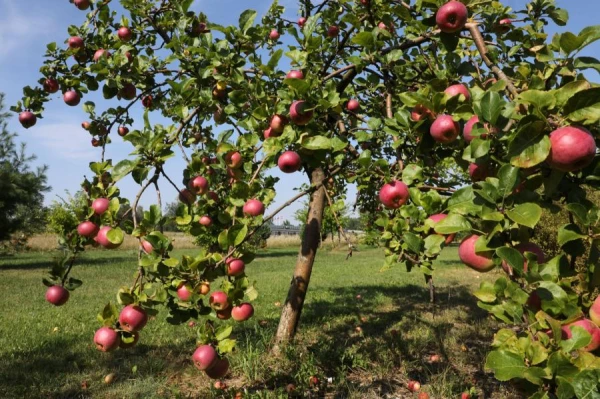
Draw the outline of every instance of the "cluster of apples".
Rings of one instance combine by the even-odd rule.
[[[107,326],[103,326],[95,332],[94,339],[94,343],[97,349],[103,352],[109,352],[119,348],[126,349],[135,346],[139,340],[139,333],[145,326],[148,320],[148,316],[145,310],[139,306],[134,304],[125,306],[119,316],[118,323],[119,327],[117,329]]]

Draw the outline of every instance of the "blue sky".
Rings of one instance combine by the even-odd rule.
[[[21,98],[23,86],[34,84],[40,77],[39,68],[42,64],[46,44],[53,41],[62,44],[67,36],[66,30],[69,25],[80,25],[86,14],[78,10],[67,0],[0,0],[0,91],[6,93],[6,105],[10,106]],[[9,123],[9,130],[19,133],[19,139],[27,143],[29,152],[37,155],[39,164],[49,165],[48,177],[52,190],[46,197],[47,204],[66,191],[76,192],[84,175],[90,176],[88,162],[100,158],[100,151],[90,146],[90,135],[79,126],[87,117],[80,107],[67,107],[56,93],[55,100],[47,104],[43,120],[39,120],[36,126],[28,130],[21,128],[15,115]],[[247,8],[256,9],[261,16],[271,4],[271,0],[197,0],[193,8],[207,14],[210,21],[222,24],[236,24],[239,14]],[[576,34],[585,26],[598,24],[597,17],[600,13],[600,0],[557,0],[558,6],[568,10],[570,17],[568,25],[549,32],[570,30]],[[278,195],[274,206],[284,202],[294,194],[292,190],[306,180],[305,174],[296,173],[292,178],[285,176],[277,187]],[[115,143],[108,147],[107,158],[124,159],[131,148],[116,137]],[[123,196],[133,199],[138,187],[130,177],[119,184]],[[296,20],[298,0],[280,0],[280,4],[286,6],[286,16]],[[166,170],[177,183],[181,179],[182,162],[174,162]],[[161,188],[165,201],[172,201],[177,193],[171,186],[163,183]],[[528,2],[522,0],[502,0],[503,4],[519,10]],[[586,55],[600,57],[600,44],[596,42],[585,50]],[[142,199],[141,204],[147,206],[155,201],[155,196],[150,191]],[[281,215],[293,222],[293,214],[298,205],[287,208]],[[354,190],[350,191],[348,200],[351,204],[354,199]],[[590,75],[591,80],[599,81],[598,76]],[[278,170],[273,170],[274,175],[283,176]]]

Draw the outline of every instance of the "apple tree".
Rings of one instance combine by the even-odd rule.
[[[89,164],[95,177],[82,183],[89,200],[78,211],[79,222],[61,237],[74,256],[54,268],[45,282],[52,287],[49,301],[59,305],[80,282],[69,278],[76,256],[88,246],[118,247],[127,233],[139,239],[138,273],[132,284],[119,290],[119,306],[107,304],[100,316],[103,325],[94,340],[102,351],[135,344],[149,315],[166,306],[171,324],[200,318],[200,346],[193,355],[195,365],[215,379],[228,373],[226,355],[235,345],[221,319],[245,320],[253,314],[251,302],[258,294],[244,271],[255,255],[247,241],[278,212],[306,195],[310,199],[303,241],[277,332],[275,349],[295,336],[310,278],[326,209],[344,198],[349,183],[358,187],[357,205],[385,246],[385,269],[399,265],[424,273],[434,301],[434,261],[457,234],[467,235],[458,248],[462,263],[482,273],[501,267],[507,272],[493,284],[483,283],[475,294],[481,307],[510,327],[497,332],[486,365],[499,380],[524,379],[535,398],[597,395],[600,361],[594,353],[600,345],[599,207],[584,196],[598,187],[600,168],[596,151],[600,94],[582,71],[600,71],[599,60],[579,55],[583,48],[600,38],[600,27],[589,27],[576,34],[567,32],[550,37],[545,31],[547,24],[566,25],[568,15],[551,0],[533,0],[518,12],[496,1],[463,1],[301,0],[298,21],[287,20],[276,0],[258,25],[256,11],[244,11],[237,26],[220,26],[189,10],[193,0],[121,0],[119,9],[108,1],[78,0],[74,5],[89,12],[82,26],[69,26],[65,44],[49,43],[38,87],[25,87],[23,100],[13,108],[28,128],[43,116],[43,105],[59,89],[67,106],[82,105],[90,119],[82,125],[99,151],[99,160]],[[172,243],[161,231],[164,224],[159,184],[172,184],[179,192],[180,203],[174,221],[181,231],[204,238],[196,256],[171,257]],[[572,220],[556,232],[562,251],[546,255],[530,241],[543,212],[567,208]],[[267,171],[276,165],[285,173],[305,172],[309,186],[267,216],[264,209],[275,200],[274,179]],[[118,209],[136,209],[141,196],[150,186],[157,191],[157,205],[129,222]],[[141,186],[138,196],[130,200],[121,197],[116,183],[130,177]],[[187,163],[180,177],[167,176],[163,165],[177,155]],[[112,145],[130,145],[132,156],[121,161],[109,158]],[[92,91],[100,91],[106,101],[97,104],[84,98]],[[141,104],[141,120],[133,110]]]

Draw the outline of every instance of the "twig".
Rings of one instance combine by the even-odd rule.
[[[352,255],[353,247],[351,242],[348,238],[334,209],[332,201],[327,191],[327,189],[324,190],[324,191],[331,211],[338,227],[339,232],[340,232],[346,241],[348,245],[348,249],[349,251],[346,260],[350,257],[352,257]]]
[[[157,196],[157,200],[159,208],[161,211],[162,213],[162,207],[161,194],[160,189],[158,185],[157,179],[154,180],[154,185],[156,190]],[[164,227],[162,223],[160,226],[160,232],[163,233],[164,233]]]
[[[259,174],[261,170],[265,164],[268,158],[268,157],[265,156],[261,162],[258,168],[253,175],[248,184],[249,186],[252,184]]]

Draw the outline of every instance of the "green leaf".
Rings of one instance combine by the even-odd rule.
[[[522,255],[519,251],[515,249],[510,247],[503,246],[496,249],[496,254],[514,269],[519,270],[522,274],[524,267],[524,259]]]
[[[584,124],[592,124],[597,123],[600,119],[600,87],[590,89],[579,92],[569,99],[564,107],[563,111],[567,116],[568,119],[574,122],[581,122]]]
[[[521,355],[503,350],[496,350],[491,352],[490,352],[486,360],[485,367],[493,371],[496,378],[500,381],[508,381],[515,378],[522,378],[527,368],[524,362],[524,359]]]
[[[239,25],[242,32],[242,33],[246,34],[249,29],[253,26],[255,18],[257,17],[257,12],[249,9],[249,10],[244,11],[240,16],[239,21]]]
[[[493,284],[490,282],[482,282],[479,289],[473,293],[480,301],[487,303],[491,303],[495,302],[497,297],[496,295],[496,291]]]
[[[118,181],[133,171],[133,169],[137,166],[136,162],[130,160],[124,159],[115,165],[112,172],[113,181]]]
[[[403,239],[406,244],[411,251],[417,254],[421,252],[421,249],[423,244],[423,240],[418,236],[417,235],[410,232],[405,232],[403,235]]]
[[[419,165],[413,164],[408,164],[404,169],[402,173],[402,181],[408,185],[412,185],[416,180],[423,181],[424,179],[422,172],[423,170]]]
[[[274,52],[269,61],[268,64],[267,64],[270,70],[275,70],[279,64],[280,59],[281,59],[283,54],[283,50],[282,49],[278,49],[278,50]]]
[[[238,225],[233,227],[229,230],[228,237],[228,241],[230,245],[237,246],[239,245],[243,242],[247,235],[248,231],[248,226],[246,225]]]
[[[554,96],[556,99],[556,106],[562,108],[567,102],[571,98],[580,91],[589,90],[591,87],[590,83],[585,80],[577,80],[579,81],[570,82],[558,89],[554,91]]]
[[[179,262],[180,261],[176,258],[168,258],[166,259],[165,259],[161,262],[166,266],[172,268],[178,266]]]
[[[565,32],[560,35],[560,39],[559,41],[561,50],[568,55],[572,52],[580,48],[585,39],[570,32]]]
[[[542,208],[538,205],[534,203],[526,203],[518,205],[513,209],[506,212],[507,216],[512,220],[517,223],[531,228],[535,227],[539,221],[542,214]]]
[[[569,16],[567,10],[558,8],[555,9],[549,13],[550,18],[558,25],[560,26],[564,26],[567,24]]]
[[[235,346],[236,342],[235,340],[231,339],[224,339],[224,340],[218,342],[218,350],[221,355],[223,355],[232,352]]]
[[[221,248],[221,249],[227,250],[229,246],[228,235],[228,231],[226,230],[224,230],[219,234],[218,238],[218,242]]]
[[[524,92],[520,93],[518,100],[519,102],[533,105],[538,108],[542,109],[546,109],[553,108],[556,102],[556,99],[550,92],[537,90],[529,90]]]
[[[442,249],[442,246],[445,241],[445,237],[441,235],[436,234],[432,234],[427,236],[424,241],[425,255],[429,257],[434,257],[440,253]]]
[[[551,145],[549,137],[542,134],[545,126],[544,122],[540,121],[536,121],[528,124],[520,129],[516,136],[509,145],[509,154],[511,158],[511,165],[524,168],[529,168],[544,162],[550,153]]]
[[[354,36],[351,41],[355,44],[356,44],[363,47],[373,47],[375,40],[372,33],[371,32],[363,31]]]
[[[600,61],[595,58],[591,57],[579,57],[574,60],[574,67],[579,70],[592,69],[597,70],[595,71],[600,72]]]
[[[106,236],[109,241],[110,242],[115,245],[119,245],[123,243],[124,237],[123,231],[120,228],[116,227],[118,228],[113,228],[109,230]]]
[[[486,92],[481,100],[480,106],[483,119],[488,122],[492,125],[495,125],[506,103],[501,97],[499,93],[492,91]]]
[[[498,193],[501,197],[505,198],[510,195],[517,186],[518,185],[519,169],[508,164],[501,167],[499,171],[497,176],[499,180],[498,189],[497,188]]]
[[[600,399],[600,392],[598,386],[598,381],[600,381],[600,370],[596,369],[590,369],[588,370],[584,370],[579,373],[574,377],[570,383],[574,391],[577,398],[594,399]]]
[[[325,150],[331,148],[331,141],[329,138],[322,136],[315,136],[311,137],[308,137],[302,140],[302,147],[312,150]]]
[[[437,223],[436,224],[434,229],[436,233],[441,234],[450,234],[464,231],[468,231],[472,229],[472,227],[468,220],[459,214],[451,213],[445,218]]]
[[[574,224],[568,224],[561,227],[558,232],[558,242],[560,246],[562,246],[567,243],[573,241],[581,239],[586,238],[586,236],[582,234],[578,226]]]
[[[234,328],[230,325],[226,326],[224,325],[219,327],[218,327],[215,332],[215,338],[219,341],[229,338]]]
[[[566,340],[564,338],[560,343],[561,348],[567,352],[583,348],[590,344],[592,340],[592,336],[587,330],[582,327],[578,326],[569,326],[568,328],[570,329],[572,334],[571,338]]]

